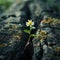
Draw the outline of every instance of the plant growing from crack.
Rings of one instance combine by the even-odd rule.
[[[25,48],[29,45],[30,39],[31,37],[35,37],[36,35],[35,34],[31,34],[31,32],[34,28],[35,30],[34,23],[32,20],[28,20],[28,22],[26,22],[26,26],[29,27],[29,31],[28,29],[24,30],[24,32],[29,34],[28,42],[27,43],[25,47]]]

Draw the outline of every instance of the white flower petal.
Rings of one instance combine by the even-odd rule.
[[[32,20],[28,20],[28,22],[26,22],[26,26],[30,26],[30,27],[34,25],[34,22]]]
[[[29,26],[28,22],[26,22],[26,26]]]
[[[32,25],[34,25],[34,22],[32,22]]]

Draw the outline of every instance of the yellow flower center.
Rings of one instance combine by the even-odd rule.
[[[31,20],[28,20],[28,22],[26,22],[26,26],[33,26],[34,24],[35,23]]]
[[[30,25],[32,25],[32,21],[31,20],[27,23]]]

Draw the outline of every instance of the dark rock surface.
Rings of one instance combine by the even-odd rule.
[[[48,6],[50,5],[45,5],[46,3],[42,1],[38,1],[37,3],[37,0],[32,1],[28,0],[26,1],[21,2],[23,3],[14,3],[10,9],[6,11],[6,12],[1,15],[0,20],[0,60],[60,60],[60,59],[57,52],[52,48],[54,48],[58,46],[60,46],[60,41],[58,41],[60,38],[60,32],[59,34],[60,30],[59,25],[57,26],[52,26],[49,24],[43,24],[42,22],[44,17],[47,16],[47,17],[50,16],[54,17],[57,15],[55,14],[54,13],[54,9],[52,12],[52,9]],[[32,19],[34,21],[36,29],[33,31],[31,32],[35,34],[39,28],[39,30],[43,30],[47,32],[47,36],[48,35],[53,37],[49,37],[46,39],[42,39],[44,40],[46,41],[40,42],[40,38],[38,37],[32,38],[34,37],[32,37],[30,42],[28,46],[25,48],[25,46],[28,40],[29,35],[23,31],[26,29],[30,29],[26,27],[26,22],[29,20],[27,19]]]

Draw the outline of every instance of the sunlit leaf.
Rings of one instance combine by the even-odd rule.
[[[26,29],[26,30],[23,31],[27,33],[28,33],[29,35],[30,31]]]

